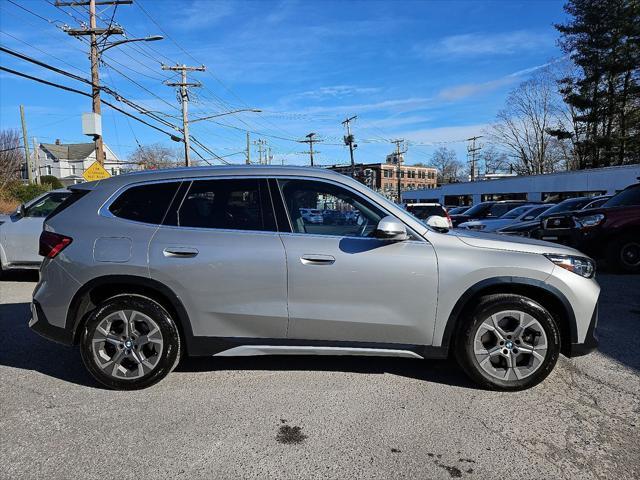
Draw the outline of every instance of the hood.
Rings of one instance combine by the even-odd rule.
[[[471,230],[453,230],[450,233],[458,237],[458,239],[467,245],[474,247],[480,248],[540,254],[549,253],[576,255],[585,256],[573,248],[549,242],[527,238],[519,237],[514,237],[503,235],[479,232]]]
[[[0,223],[7,222],[10,220],[10,215],[6,214],[0,214]]]

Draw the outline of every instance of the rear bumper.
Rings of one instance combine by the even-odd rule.
[[[572,343],[567,356],[574,357],[582,356],[590,353],[597,349],[598,341],[596,330],[598,319],[598,306],[596,305],[583,343]]]
[[[29,322],[29,326],[33,331],[46,338],[65,345],[73,345],[73,332],[50,324],[47,319],[39,303],[34,300],[31,305],[32,317]]]

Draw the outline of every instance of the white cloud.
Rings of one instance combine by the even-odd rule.
[[[176,10],[177,12],[174,25],[179,28],[185,30],[199,29],[212,26],[224,18],[232,14],[234,10],[230,1],[217,1],[213,2],[205,0],[195,0],[189,4],[185,2]]]
[[[446,36],[435,43],[417,48],[425,56],[452,57],[450,56],[463,57],[486,55],[509,55],[525,51],[535,50],[546,47],[553,46],[555,39],[552,34],[519,30],[518,31],[490,34],[492,33],[475,33]]]
[[[336,85],[334,86],[321,87],[313,90],[302,92],[293,96],[297,98],[308,98],[317,100],[334,98],[332,99],[368,94],[375,93],[380,91],[380,88],[370,87],[361,87],[350,85]]]

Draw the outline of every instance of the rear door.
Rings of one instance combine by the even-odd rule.
[[[276,231],[274,215],[266,180],[254,177],[244,178],[221,178],[199,179],[184,182],[163,223],[158,229],[149,246],[149,265],[151,277],[167,285],[182,299],[190,318],[193,335],[202,337],[286,338],[288,319],[286,297],[287,293],[286,262],[283,244]]]
[[[291,233],[281,233],[286,250],[289,279],[288,290],[290,320],[288,337],[294,339],[400,344],[431,345],[437,297],[437,270],[435,253],[431,244],[416,236],[407,241],[393,242],[378,239],[371,236],[378,222],[387,212],[357,192],[332,182],[321,180],[280,179],[282,197],[273,197],[290,215]],[[355,223],[309,223],[299,214],[301,208],[328,209],[354,213]]]

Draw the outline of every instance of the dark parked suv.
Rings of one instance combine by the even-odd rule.
[[[568,231],[566,243],[596,258],[606,258],[609,264],[616,269],[636,273],[640,273],[640,183],[628,187],[611,198],[599,208],[562,215],[558,215],[547,218],[543,223],[543,232],[547,234],[553,234],[554,230],[563,231]]]
[[[515,208],[523,205],[535,203],[522,200],[506,200],[502,201],[491,201],[483,202],[473,206],[462,214],[451,215],[451,220],[454,227],[458,226],[461,223],[474,220],[479,220],[489,218],[497,218]]]

